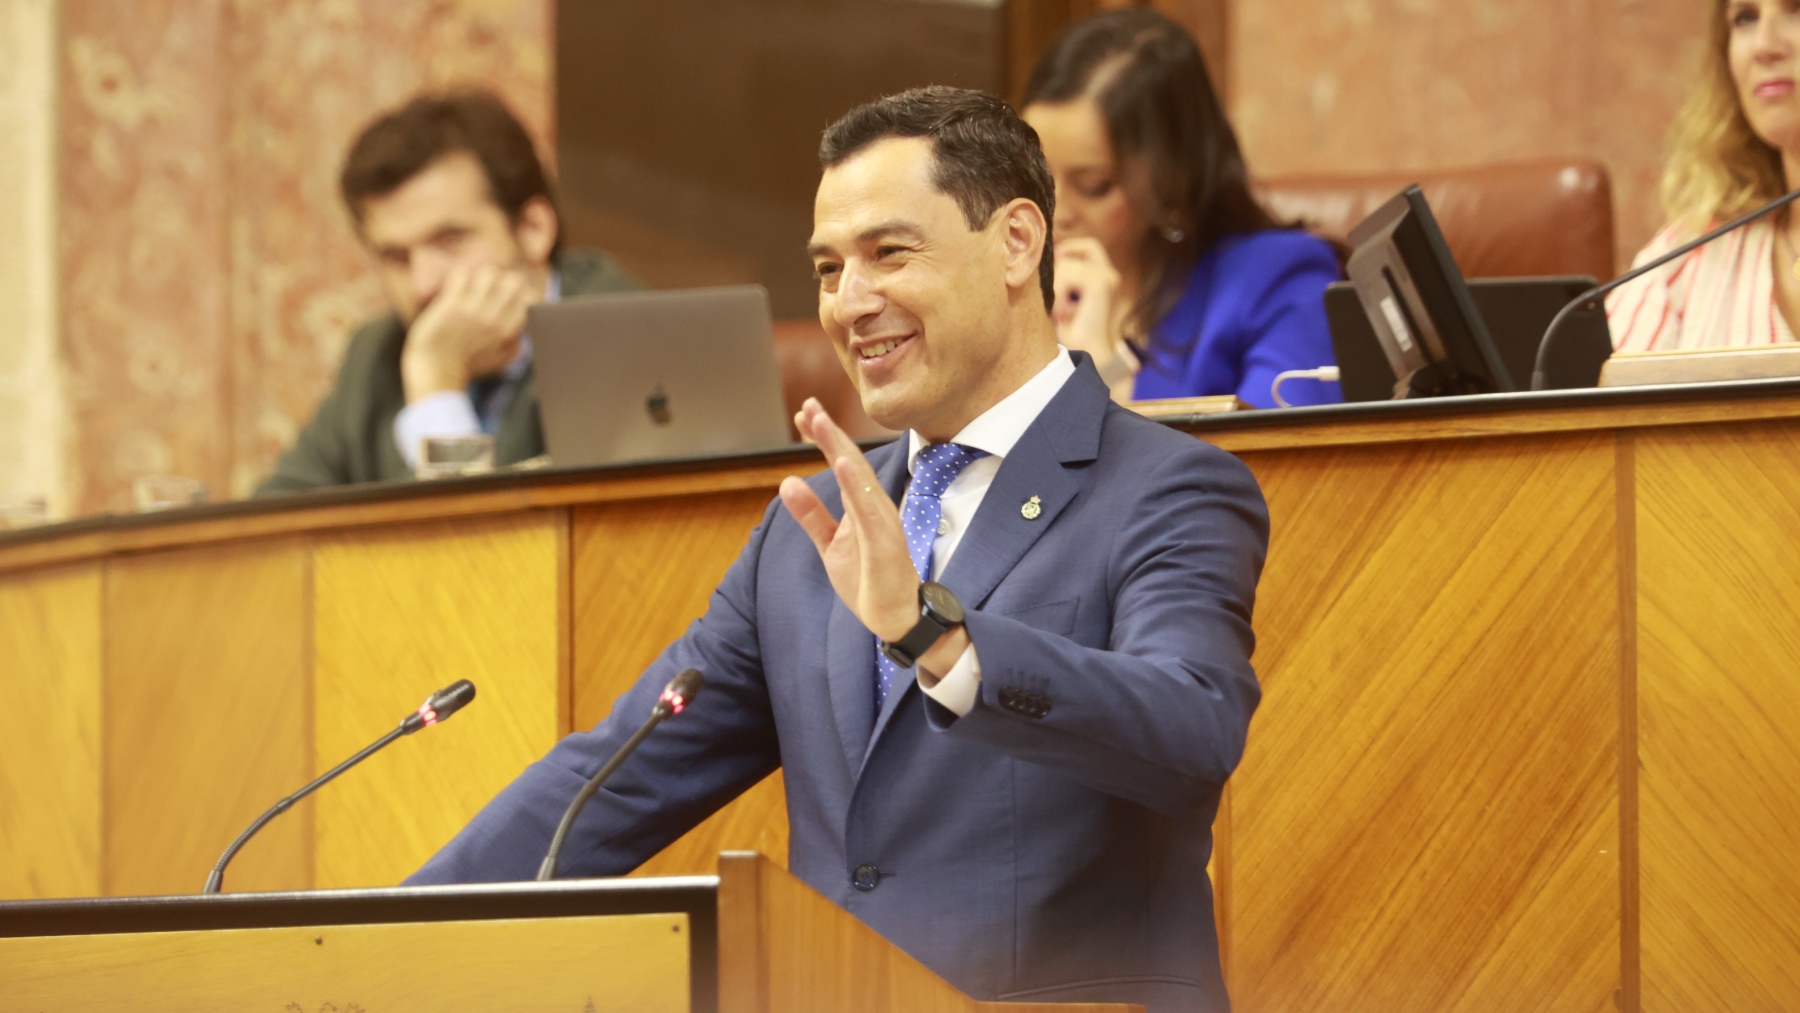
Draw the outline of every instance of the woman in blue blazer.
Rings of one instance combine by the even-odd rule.
[[[1022,115],[1037,131],[1056,184],[1056,318],[1062,343],[1091,354],[1118,400],[1233,394],[1258,407],[1273,407],[1272,385],[1278,373],[1335,365],[1323,304],[1324,288],[1342,276],[1337,253],[1325,240],[1277,221],[1253,197],[1237,139],[1213,90],[1199,49],[1183,27],[1150,9],[1128,8],[1103,13],[1074,24],[1037,63],[1027,85]],[[1292,405],[1341,401],[1338,384],[1298,378],[1283,384],[1282,397]]]

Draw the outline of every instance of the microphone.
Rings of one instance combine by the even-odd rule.
[[[395,728],[370,745],[289,796],[281,800],[259,817],[228,846],[207,878],[203,893],[215,894],[221,891],[224,871],[237,852],[270,821],[316,790],[400,737],[442,722],[476,698],[476,687],[465,678],[433,694]]]
[[[557,828],[537,876],[537,881],[547,881],[555,878],[559,856],[574,822],[585,805],[604,783],[655,727],[674,714],[678,714],[690,704],[702,687],[704,680],[700,670],[689,668],[677,674],[667,685],[653,708],[649,719],[634,733],[584,786],[569,806]]]
[[[1544,390],[1547,386],[1547,366],[1550,350],[1565,321],[1577,310],[1595,309],[1601,297],[1623,285],[1686,255],[1696,249],[1793,202],[1800,197],[1800,189],[1796,189],[1661,256],[1606,283],[1587,290],[1562,308],[1552,320],[1542,338],[1535,358],[1530,390]]]

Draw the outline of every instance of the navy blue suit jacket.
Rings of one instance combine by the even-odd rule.
[[[561,860],[565,876],[624,874],[779,766],[785,771],[792,872],[975,998],[1141,1002],[1153,1012],[1226,1010],[1206,867],[1221,787],[1239,760],[1259,690],[1250,664],[1252,600],[1267,546],[1267,510],[1249,470],[1223,451],[1114,406],[1088,359],[1077,355],[1077,371],[1007,457],[941,578],[962,600],[984,676],[974,710],[958,719],[905,679],[878,715],[873,704],[874,637],[834,594],[812,542],[775,501],[697,621],[653,664],[594,731],[571,735],[509,785],[409,883],[530,880],[568,801],[649,712],[663,684],[688,665],[704,672],[707,687],[688,710],[653,734],[584,810]],[[888,491],[899,499],[907,479],[904,439],[869,455]],[[841,512],[835,481],[824,471],[809,480],[835,514]],[[1035,495],[1043,512],[1029,520],[1020,507]]]

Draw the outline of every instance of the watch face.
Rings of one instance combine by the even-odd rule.
[[[921,588],[921,597],[923,605],[947,626],[964,623],[964,610],[958,598],[945,586],[935,582],[925,582]]]

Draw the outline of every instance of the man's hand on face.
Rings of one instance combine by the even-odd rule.
[[[528,308],[542,298],[523,270],[480,267],[452,272],[435,298],[421,311],[408,330],[400,367],[408,403],[443,390],[464,390],[472,379],[501,372],[516,355]]]
[[[919,578],[907,548],[898,508],[881,485],[877,475],[854,441],[831,419],[816,399],[808,399],[794,421],[801,435],[817,444],[833,471],[844,507],[842,519],[835,521],[815,492],[801,478],[790,476],[781,483],[780,498],[817,547],[834,590],[864,625],[885,642],[894,642],[905,636],[920,619]],[[919,659],[919,666],[927,675],[927,685],[949,670],[970,642],[960,626],[946,635]]]

